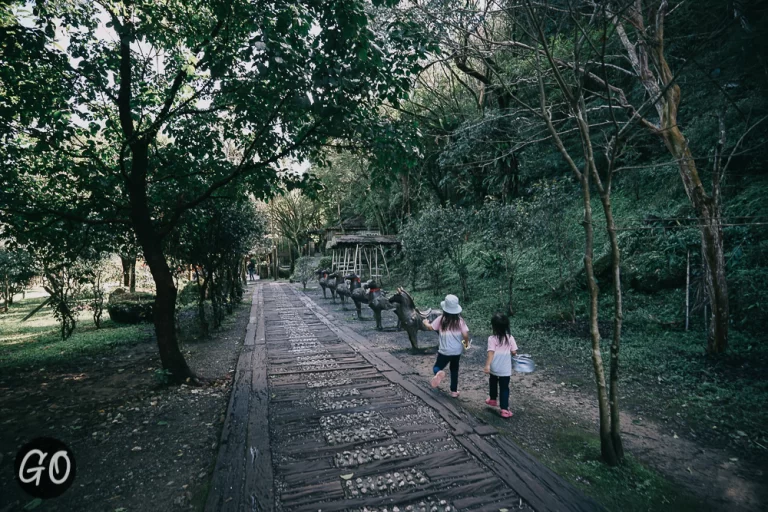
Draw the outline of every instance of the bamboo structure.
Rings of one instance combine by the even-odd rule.
[[[385,274],[390,277],[385,251],[385,248],[399,248],[399,242],[394,236],[376,235],[338,235],[328,242],[326,247],[332,250],[332,270],[347,275],[353,273],[366,280],[369,279],[381,282]],[[382,268],[379,263],[379,254],[381,254]]]

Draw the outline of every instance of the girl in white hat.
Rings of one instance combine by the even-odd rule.
[[[433,368],[434,376],[431,381],[432,388],[437,388],[446,375],[443,369],[450,364],[451,385],[450,383],[451,396],[455,398],[459,396],[458,387],[459,360],[463,351],[469,347],[470,340],[468,327],[460,314],[462,309],[456,296],[449,294],[441,304],[443,314],[431,323],[424,319],[424,326],[429,330],[437,331],[439,335],[439,348],[437,358]]]

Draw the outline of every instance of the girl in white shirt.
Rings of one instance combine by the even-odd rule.
[[[501,313],[497,313],[491,318],[491,323],[493,335],[488,338],[487,358],[484,370],[485,373],[490,375],[489,380],[489,397],[485,403],[491,406],[500,406],[500,415],[504,418],[509,418],[513,415],[509,408],[509,386],[512,369],[512,356],[516,355],[518,348],[514,338],[510,335],[509,321],[508,317]],[[496,401],[498,396],[501,401]]]
[[[449,294],[441,304],[443,314],[430,324],[426,318],[423,322],[426,329],[439,332],[439,347],[436,361],[433,370],[434,376],[431,381],[431,386],[436,389],[446,375],[443,369],[450,364],[450,388],[452,397],[457,398],[459,393],[457,388],[458,384],[459,364],[462,352],[469,347],[469,329],[460,314],[462,309],[456,296]]]

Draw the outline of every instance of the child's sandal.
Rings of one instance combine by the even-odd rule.
[[[504,418],[510,418],[514,415],[513,414],[510,410],[502,409],[500,412],[501,417]]]
[[[497,400],[493,400],[489,398],[484,402],[488,405],[494,407],[498,406],[498,402]]]

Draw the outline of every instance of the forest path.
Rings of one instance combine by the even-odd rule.
[[[442,392],[432,390],[416,372],[386,351],[373,349],[368,341],[347,327],[337,326],[319,306],[289,285],[261,282],[254,291],[250,322],[239,362],[206,510],[357,511],[491,511],[519,509],[574,511],[602,510],[598,504],[587,498],[486,423],[467,413]]]
[[[730,510],[744,512],[757,512],[765,510],[768,499],[764,468],[758,467],[726,449],[715,448],[692,438],[687,430],[656,422],[624,405],[621,415],[624,446],[629,453],[701,501],[706,510]],[[565,382],[573,368],[554,368],[541,366],[531,374],[513,374],[511,382],[510,406],[515,415],[511,420],[495,420],[501,431],[510,433],[536,458],[559,455],[551,446],[562,432],[579,434],[597,432],[599,419],[593,385],[574,387]],[[406,334],[395,330],[396,318],[391,312],[383,315],[384,331],[375,331],[369,309],[363,307],[364,321],[356,320],[351,304],[345,309],[324,299],[318,289],[307,289],[305,293],[321,304],[336,321],[347,325],[369,340],[371,348],[396,355],[402,365],[410,366],[412,372],[421,376],[419,380],[426,381],[431,374],[435,356],[429,349],[423,354],[411,355]],[[477,345],[462,357],[459,387],[461,395],[456,406],[466,409],[470,414],[493,421],[495,414],[483,402],[487,396],[487,376],[482,372],[485,343],[476,337]],[[419,332],[419,344],[423,347],[435,346],[435,333]],[[526,352],[524,340],[518,340],[522,352]]]

